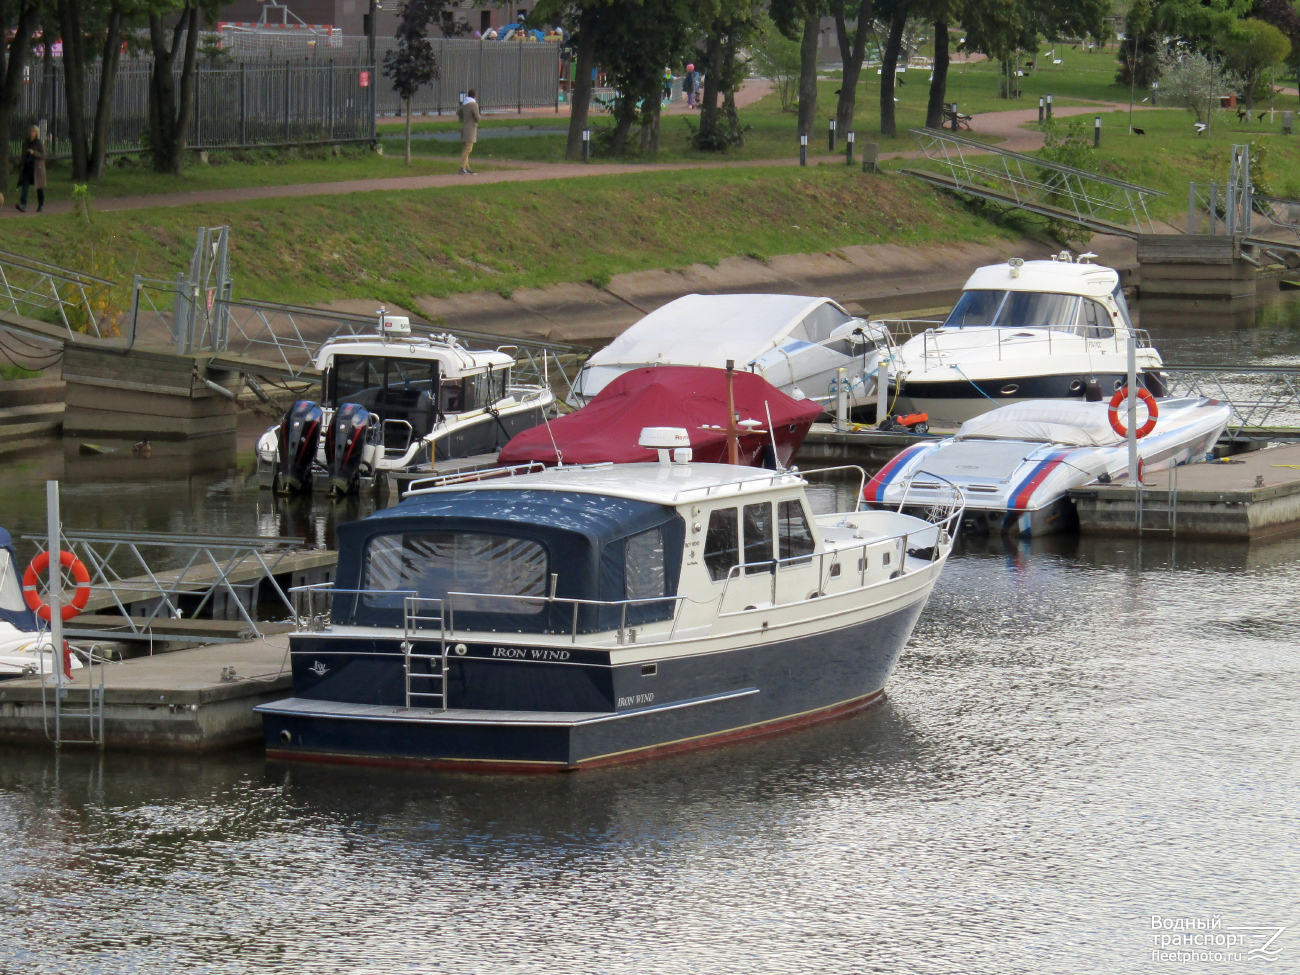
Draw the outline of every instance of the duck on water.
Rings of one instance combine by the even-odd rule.
[[[507,471],[416,482],[402,504],[339,528],[339,572],[335,585],[299,590],[299,632],[291,637],[293,697],[260,707],[270,758],[525,771],[557,771],[630,761],[829,719],[878,700],[947,560],[962,510],[960,491],[921,518],[895,511],[849,509],[814,516],[806,495],[809,474],[691,462],[686,429],[653,428],[642,431],[641,444],[659,451],[659,462]]]

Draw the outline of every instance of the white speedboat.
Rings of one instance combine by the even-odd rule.
[[[380,314],[378,335],[338,337],[323,344],[313,363],[322,374],[321,403],[304,399],[294,404],[279,424],[262,434],[257,450],[260,485],[288,494],[326,487],[334,494],[347,494],[376,479],[384,487],[382,475],[432,471],[434,462],[494,453],[520,432],[541,423],[555,402],[550,389],[512,382],[513,355],[497,350],[469,350],[452,335],[412,336],[408,317]]]
[[[948,423],[955,425],[1000,406],[1030,399],[1084,399],[1092,385],[1094,394],[1108,396],[1125,384],[1129,336],[1136,338],[1139,384],[1158,397],[1165,395],[1161,358],[1143,331],[1134,329],[1116,271],[1063,253],[1050,260],[1024,261],[1014,258],[1007,263],[979,268],[967,279],[962,297],[943,322],[907,339],[899,350],[901,389],[894,385],[898,413],[927,413],[931,427]]]
[[[885,465],[866,485],[863,499],[870,505],[922,509],[956,485],[967,498],[964,528],[969,531],[1031,536],[1074,528],[1074,509],[1067,495],[1070,490],[1101,479],[1127,478],[1128,449],[1126,440],[1110,425],[1107,403],[1058,400],[1031,401],[1003,407],[967,421],[955,437],[910,446]],[[1230,418],[1230,404],[1202,398],[1173,398],[1158,401],[1158,417],[1152,432],[1136,441],[1144,473],[1207,459]]]
[[[833,410],[838,394],[839,369],[843,369],[850,409],[875,406],[876,369],[882,353],[888,355],[888,334],[884,329],[850,313],[831,299],[791,295],[755,294],[715,295],[691,294],[675,300],[650,313],[588,359],[575,382],[571,405],[582,407],[615,378],[634,369],[668,365],[725,368],[729,359],[739,369],[750,370],[795,399],[810,398]]]
[[[294,696],[261,706],[268,757],[284,759],[526,771],[560,771],[642,759],[812,723],[862,708],[881,696],[946,561],[961,508],[957,493],[928,520],[893,511],[844,510],[815,516],[806,496],[807,474],[692,462],[686,428],[642,430],[640,444],[659,451],[660,462],[548,468],[531,474],[511,469],[414,485],[401,504],[339,527],[339,567],[336,585],[302,590],[297,618],[302,630],[290,637]]]
[[[58,666],[57,655],[52,652],[52,642],[48,631],[41,629],[35,616],[25,604],[15,552],[9,533],[0,527],[0,681],[17,678],[53,674]],[[73,670],[81,669],[83,665],[75,653],[68,657],[68,666]]]

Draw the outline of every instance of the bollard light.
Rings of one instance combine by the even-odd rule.
[[[1052,119],[1052,102],[1053,96],[1049,93],[1046,97],[1046,119]]]
[[[800,166],[807,166],[807,159],[808,135],[800,135]]]
[[[1038,121],[1040,125],[1043,122],[1045,117],[1045,99],[1040,96],[1038,100]]]
[[[1094,118],[1094,148],[1100,148],[1101,132],[1101,125],[1102,121],[1100,116]]]
[[[846,135],[846,164],[850,166],[854,165],[854,151],[855,133],[851,129]]]
[[[835,150],[837,123],[836,119],[832,118],[828,120],[828,143],[829,151],[833,153]]]
[[[590,149],[591,129],[584,129],[582,132],[582,157],[584,162],[590,161]]]

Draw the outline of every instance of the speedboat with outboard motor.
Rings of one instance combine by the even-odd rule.
[[[1114,481],[1128,476],[1127,432],[1118,409],[1122,396],[1118,392],[1111,403],[1080,403],[1062,399],[1029,401],[1000,408],[966,421],[955,437],[910,446],[885,465],[866,485],[864,499],[871,506],[922,510],[956,484],[967,498],[964,532],[1037,536],[1078,526],[1069,491],[1101,479]],[[1166,398],[1138,430],[1137,453],[1144,473],[1208,459],[1230,418],[1230,405],[1206,398]],[[1155,407],[1156,401],[1143,391],[1144,401]]]
[[[500,350],[467,350],[452,334],[412,336],[408,317],[380,314],[378,334],[333,338],[320,348],[313,363],[322,374],[321,401],[302,400],[295,403],[279,423],[261,436],[257,449],[260,485],[288,495],[322,488],[343,496],[368,486],[386,487],[386,475],[432,472],[434,462],[494,453],[518,433],[541,422],[554,405],[554,395],[546,387],[515,384],[512,380],[513,356]]]
[[[846,509],[815,516],[805,491],[811,474],[692,462],[685,428],[643,430],[640,444],[658,451],[658,463],[609,464],[449,476],[413,486],[399,505],[338,527],[339,569],[334,585],[299,590],[298,632],[290,636],[294,696],[259,707],[270,758],[522,771],[560,771],[631,761],[786,729],[852,712],[880,698],[951,550],[961,511],[959,492],[926,519],[895,511]]]
[[[693,294],[676,299],[648,314],[587,360],[576,378],[570,402],[575,407],[584,406],[617,377],[633,370],[661,366],[688,366],[724,368],[727,361],[754,373],[795,399],[812,399],[828,411],[835,409],[842,381],[851,411],[874,406],[878,366],[882,353],[888,357],[889,333],[879,326],[854,315],[829,298],[792,295],[756,294],[710,295]]]
[[[899,349],[892,393],[898,406],[890,412],[928,414],[930,426],[959,423],[1002,406],[1030,399],[1086,400],[1090,390],[1094,398],[1108,397],[1127,382],[1127,349],[1130,336],[1136,341],[1138,384],[1156,397],[1165,396],[1161,357],[1144,332],[1133,327],[1117,271],[1088,262],[1089,254],[1075,261],[1067,251],[1048,260],[1025,261],[1018,258],[976,270],[965,283],[962,297],[943,322],[907,339]],[[897,333],[904,323],[881,323]]]
[[[0,680],[53,674],[59,664],[49,632],[39,626],[36,616],[26,604],[11,537],[6,529],[0,528]],[[83,664],[75,654],[64,654],[65,673],[82,668]]]

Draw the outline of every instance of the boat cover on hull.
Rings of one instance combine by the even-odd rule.
[[[641,430],[647,426],[681,427],[689,431],[695,462],[725,463],[726,433],[718,428],[726,424],[727,395],[725,371],[713,368],[668,366],[634,369],[611,381],[588,405],[575,412],[517,435],[502,449],[499,459],[504,465],[534,461],[554,465],[559,457],[564,464],[654,462],[655,451],[637,445]],[[814,401],[793,399],[758,376],[746,371],[734,374],[734,403],[741,420],[758,419],[766,431],[769,410],[783,463],[796,452],[813,421],[822,413],[822,407]],[[760,464],[770,451],[771,439],[766,433],[741,436],[742,463]]]
[[[8,622],[24,632],[36,632],[38,628],[34,614],[26,606],[21,593],[21,583],[15,550],[9,533],[5,528],[0,528],[0,621]]]

